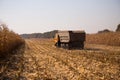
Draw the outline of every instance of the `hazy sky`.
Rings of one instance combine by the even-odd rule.
[[[114,30],[116,29],[118,24],[120,24],[120,0],[0,0],[0,21],[1,21],[7,24],[9,28],[18,33],[28,33],[41,32],[45,32],[53,30],[58,30],[56,29],[63,30],[84,30],[88,33],[94,33],[98,31],[99,30],[107,29]]]

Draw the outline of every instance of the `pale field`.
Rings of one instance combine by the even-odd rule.
[[[120,78],[120,47],[110,46],[103,45],[87,44],[85,45],[85,49],[81,50],[76,49],[70,50],[65,49],[61,48],[56,48],[54,45],[54,44],[53,40],[45,39],[26,39],[26,45],[25,50],[23,50],[21,55],[19,54],[18,54],[11,58],[10,62],[7,63],[7,65],[5,64],[7,67],[1,67],[0,76],[2,76],[0,79],[4,79],[13,80],[13,79],[18,80],[119,80]]]

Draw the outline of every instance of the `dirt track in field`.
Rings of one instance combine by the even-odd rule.
[[[48,80],[46,79],[55,80],[118,80],[120,77],[120,49],[119,47],[115,47],[100,45],[102,46],[96,45],[92,45],[88,44],[86,45],[84,50],[68,50],[54,47],[54,43],[50,40],[42,39],[30,39],[26,40],[26,49],[24,55],[24,67],[23,71],[21,75],[25,80]]]

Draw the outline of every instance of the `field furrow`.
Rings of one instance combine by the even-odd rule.
[[[82,50],[68,50],[60,48],[56,48],[53,43],[52,40],[32,39],[28,39],[27,41],[26,39],[27,50],[26,48],[24,56],[25,58],[25,69],[23,73],[26,78],[29,79],[50,79],[54,80],[58,79],[65,80],[79,80],[92,79],[96,80],[103,79],[118,79],[120,75],[120,65],[118,64],[120,59],[119,48],[118,49],[117,47],[118,51],[111,52],[107,49],[100,49],[102,48],[97,49],[92,47],[88,45],[87,44],[86,49]],[[114,62],[115,60],[115,64]]]

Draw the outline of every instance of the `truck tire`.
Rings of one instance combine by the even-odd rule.
[[[70,50],[72,47],[72,43],[68,43],[68,45],[67,49]]]
[[[84,42],[81,42],[80,48],[83,49],[84,49]]]

